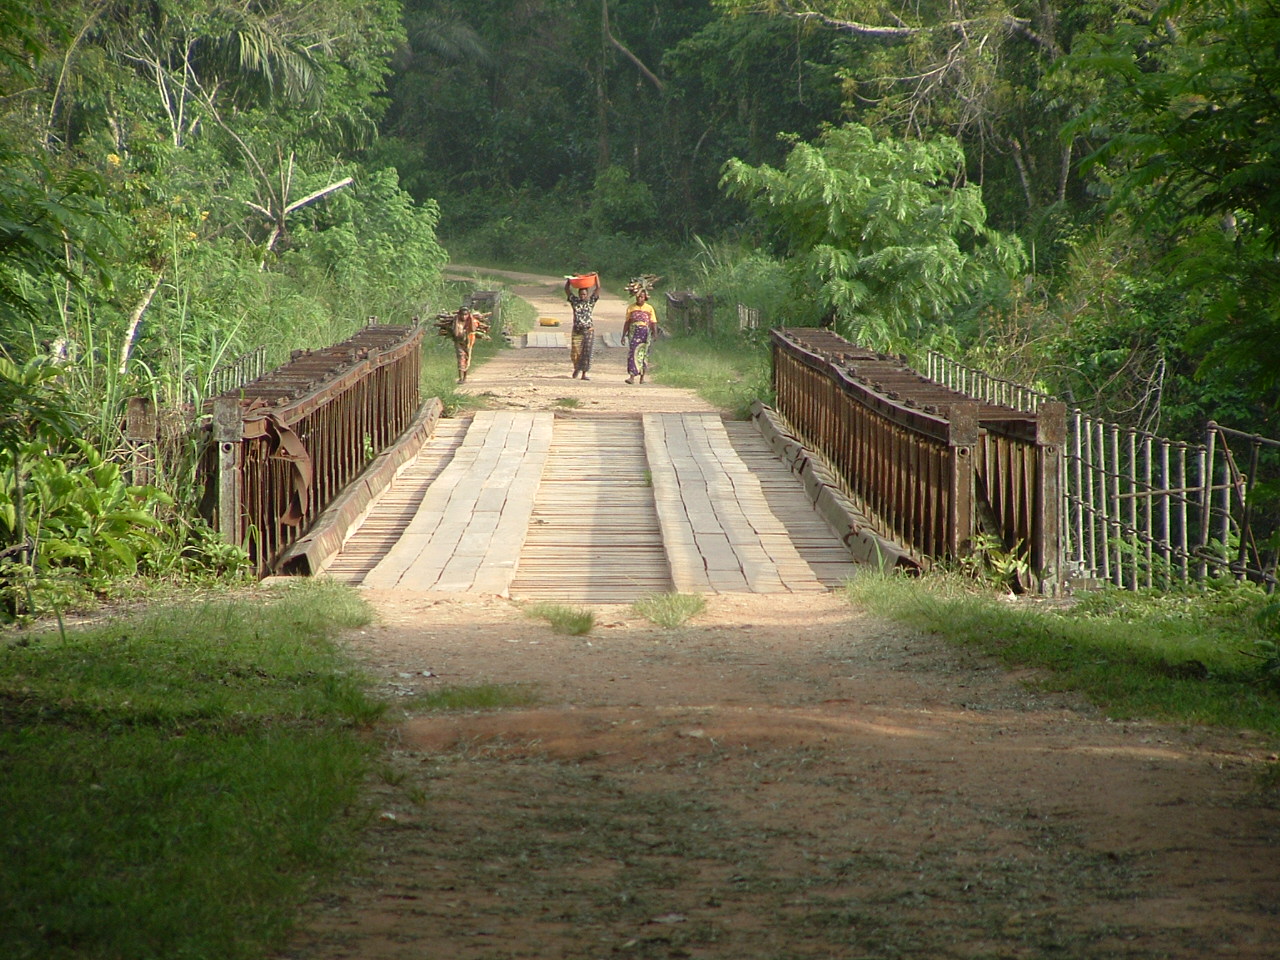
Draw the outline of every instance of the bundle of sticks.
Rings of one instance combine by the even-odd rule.
[[[437,324],[438,335],[453,338],[453,326],[457,316],[457,312],[437,313]],[[477,338],[486,340],[490,339],[489,328],[489,319],[492,313],[481,313],[472,311],[472,316],[478,321]]]

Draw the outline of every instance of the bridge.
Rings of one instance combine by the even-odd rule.
[[[994,551],[1015,559],[1016,587],[1056,595],[1086,554],[1115,559],[1115,581],[1130,587],[1159,569],[1167,577],[1227,569],[1230,559],[1207,536],[1211,527],[1244,543],[1226,498],[1248,499],[1237,474],[1216,483],[1211,459],[1196,488],[1186,469],[1163,471],[1169,482],[1154,484],[1148,452],[1145,487],[1137,478],[1141,456],[1131,454],[1123,493],[1120,450],[1114,443],[1109,465],[1092,460],[1079,412],[1069,421],[1064,405],[1043,397],[1015,397],[950,371],[929,376],[819,329],[774,329],[770,335],[776,406],[755,405],[751,422],[727,421],[692,393],[650,383],[625,387],[621,300],[603,297],[597,309],[597,350],[590,383],[571,378],[567,347],[568,312],[557,283],[516,275],[513,292],[564,323],[562,329],[540,327],[473,373],[465,387],[482,408],[464,417],[445,418],[438,402],[417,396],[422,326],[371,324],[343,345],[295,355],[289,364],[215,398],[211,452],[206,463],[219,529],[227,540],[247,545],[260,573],[323,574],[371,589],[487,593],[525,599],[621,604],[651,593],[805,592],[833,588],[868,564],[917,570]],[[657,362],[678,340],[657,346]]]

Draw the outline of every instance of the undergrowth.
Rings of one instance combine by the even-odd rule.
[[[516,684],[477,684],[462,686],[445,686],[415,697],[405,707],[414,710],[447,712],[491,710],[512,707],[530,706],[538,702],[538,696],[532,688]]]
[[[564,604],[548,603],[535,603],[526,608],[527,615],[547,622],[556,632],[568,635],[584,635],[590,632],[595,623],[595,614],[588,609],[572,607]]]

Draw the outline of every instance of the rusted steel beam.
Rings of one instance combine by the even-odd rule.
[[[296,351],[288,363],[213,400],[214,438],[218,446],[218,529],[227,541],[245,545],[259,573],[269,572],[281,554],[364,467],[408,426],[419,406],[421,326],[368,326],[343,343],[316,351]]]
[[[922,561],[968,556],[980,530],[1000,538],[1009,550],[1023,552],[1038,573],[1038,590],[1057,591],[1062,565],[1060,536],[1065,407],[1049,401],[1036,414],[976,399],[922,376],[907,365],[905,358],[883,355],[847,342],[829,330],[774,329],[772,360],[778,408],[801,436],[831,462],[857,506],[875,519],[884,533]]]
[[[275,566],[278,572],[285,575],[313,575],[322,571],[342,547],[352,532],[363,521],[375,499],[384,491],[431,436],[442,413],[442,406],[439,398],[432,398],[423,404],[416,418],[396,441],[376,457],[334,500],[308,532],[293,543],[283,552]]]

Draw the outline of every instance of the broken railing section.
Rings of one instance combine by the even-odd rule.
[[[900,359],[861,348],[825,329],[779,329],[772,332],[773,377],[777,407],[801,438],[830,464],[857,508],[919,564],[968,558],[982,543],[998,541],[1011,558],[1025,560],[1024,587],[1054,595],[1060,590],[1062,573],[1060,527],[1062,464],[1065,435],[1065,406],[1055,402],[1043,403],[1036,412],[1021,411],[997,403],[977,401],[920,375]]]
[[[253,381],[212,399],[214,456],[208,458],[217,529],[227,542],[245,545],[258,574],[270,573],[281,554],[382,450],[394,442],[416,417],[420,403],[420,352],[423,336],[422,326],[370,325],[342,343],[315,351],[296,351],[288,362]]]

